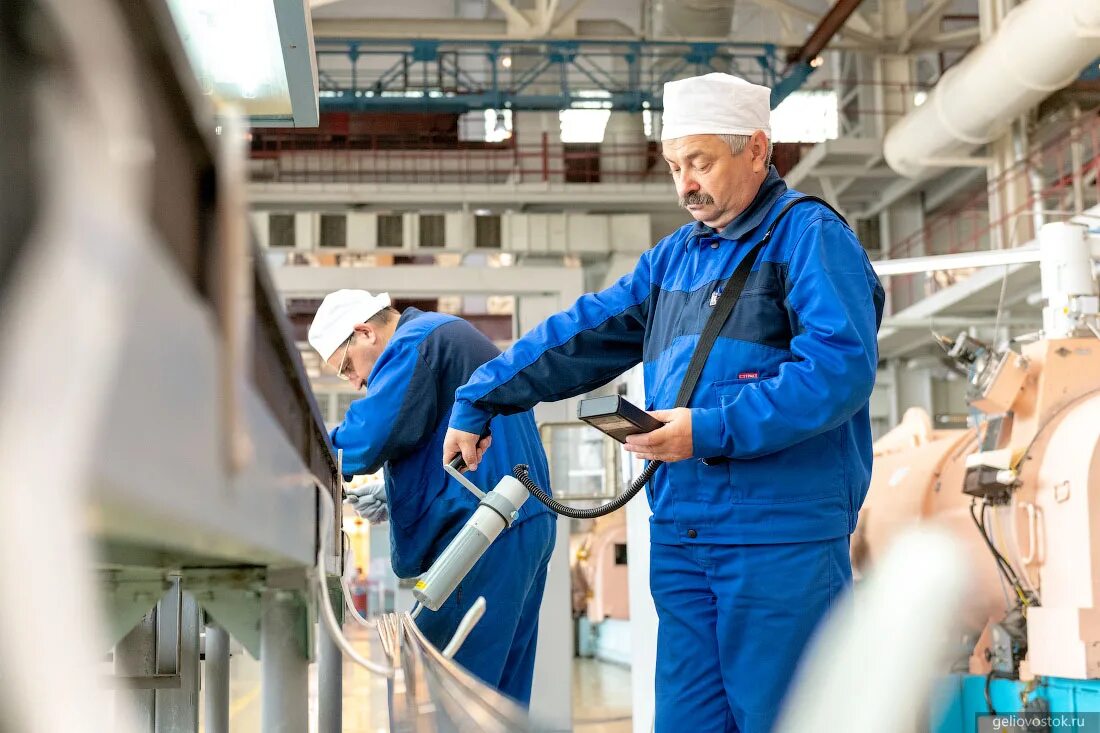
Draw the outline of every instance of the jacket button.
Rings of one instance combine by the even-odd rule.
[[[720,244],[716,241],[712,241],[711,245],[710,245],[712,249],[717,249],[719,245]]]
[[[692,529],[688,529],[687,536],[692,539],[693,539],[697,538],[698,534],[696,530]]]

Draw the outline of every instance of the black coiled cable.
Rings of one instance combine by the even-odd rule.
[[[650,462],[628,488],[608,503],[591,509],[574,508],[559,502],[545,492],[530,478],[528,464],[517,464],[513,470],[513,475],[528,491],[534,497],[557,514],[576,519],[592,519],[607,515],[625,506],[651,479],[663,462],[658,460]]]

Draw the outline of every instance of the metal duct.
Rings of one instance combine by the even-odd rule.
[[[973,50],[964,60],[944,74],[923,105],[908,114],[892,127],[884,139],[884,155],[890,167],[909,178],[922,178],[937,171],[936,159],[949,159],[967,155],[977,147],[999,138],[1014,120],[1055,91],[1071,83],[1088,63],[1100,56],[1100,3],[1095,0],[1027,0],[1006,15],[999,30],[988,40]]]

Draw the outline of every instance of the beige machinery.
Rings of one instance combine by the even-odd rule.
[[[967,430],[934,430],[926,412],[911,408],[899,425],[876,443],[872,484],[851,545],[856,573],[865,573],[904,527],[922,519],[948,527],[962,541],[979,571],[962,621],[973,632],[969,671],[1027,680],[1039,676],[1085,679],[1100,678],[1100,339],[1094,257],[1095,242],[1083,225],[1046,224],[1040,235],[1045,328],[1027,344],[995,349],[963,334],[953,343],[945,343],[950,358],[968,374],[968,395],[974,426]]]

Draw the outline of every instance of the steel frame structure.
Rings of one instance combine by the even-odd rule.
[[[417,111],[462,112],[485,109],[556,110],[591,107],[627,111],[662,110],[662,84],[683,75],[724,71],[773,88],[772,107],[801,85],[812,69],[806,64],[787,66],[783,52],[773,43],[563,39],[510,40],[488,39],[451,39],[320,38],[316,40],[321,110],[328,111],[413,110]]]

